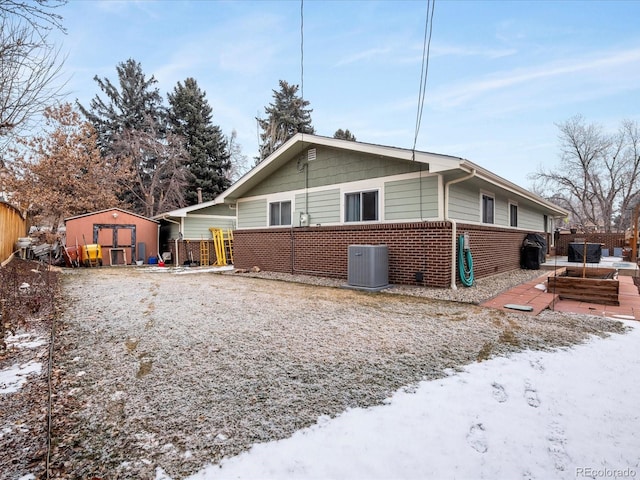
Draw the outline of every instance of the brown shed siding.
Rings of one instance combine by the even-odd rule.
[[[136,251],[135,257],[141,257],[137,247],[141,243],[145,243],[145,264],[149,256],[158,256],[158,222],[118,209],[112,209],[72,218],[66,220],[66,238],[67,246],[84,245],[85,241],[89,244],[97,243],[101,245],[103,250],[103,265],[111,265],[111,258],[110,249],[115,248],[122,248],[126,254],[127,265],[133,263],[139,258],[134,258],[134,246]],[[122,262],[122,254],[114,252],[114,259],[116,263]],[[135,243],[132,241],[135,228]]]
[[[18,238],[26,236],[26,221],[16,208],[4,202],[0,202],[0,263],[8,259],[15,250],[16,243]]]
[[[397,284],[417,284],[433,287],[449,287],[451,283],[451,224],[447,222],[425,222],[369,225],[276,229],[240,230],[234,232],[234,259],[236,268],[249,268],[257,266],[264,270],[297,274],[307,274],[347,279],[348,264],[347,251],[350,244],[384,244],[388,246],[389,260],[389,282]],[[526,233],[509,229],[485,226],[458,224],[458,234],[469,232],[474,265],[475,279],[520,268],[520,250]],[[416,282],[416,272],[423,272],[423,282]]]

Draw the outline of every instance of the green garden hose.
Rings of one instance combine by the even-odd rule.
[[[464,236],[460,234],[458,244],[458,268],[460,277],[462,284],[468,287],[472,286],[474,282],[473,267],[473,261],[470,249],[464,249]]]

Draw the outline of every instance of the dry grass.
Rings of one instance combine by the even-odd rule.
[[[155,466],[160,466],[176,479],[196,471],[205,464],[248,449],[253,443],[285,438],[323,415],[335,416],[349,407],[377,405],[398,388],[445,375],[448,369],[525,348],[551,348],[581,341],[591,333],[621,330],[619,323],[595,317],[552,316],[536,318],[484,309],[473,305],[386,294],[375,295],[349,290],[227,275],[176,275],[154,273],[140,269],[94,269],[77,271],[64,279],[64,289],[68,302],[56,353],[56,365],[60,372],[54,415],[53,478],[154,478]]]

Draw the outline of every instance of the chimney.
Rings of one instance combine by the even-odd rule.
[[[203,188],[199,187],[197,189],[197,196],[198,204],[201,204],[203,202],[202,195],[202,189]]]

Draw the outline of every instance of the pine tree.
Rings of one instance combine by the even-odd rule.
[[[340,139],[342,139],[350,141],[356,141],[356,137],[347,129],[345,130],[339,129],[334,133],[333,138]]]
[[[131,58],[116,66],[119,83],[119,88],[106,78],[102,79],[95,75],[94,79],[107,98],[103,100],[98,94],[91,100],[89,110],[78,103],[79,109],[94,126],[99,136],[99,142],[102,149],[107,152],[113,147],[113,140],[114,136],[126,130],[148,130],[153,127],[148,125],[149,120],[159,126],[164,126],[166,119],[166,110],[162,104],[162,98],[158,89],[153,87],[158,81],[153,77],[146,79],[140,64]]]
[[[173,92],[168,94],[168,100],[170,105],[169,114],[169,123],[173,132],[185,138],[185,147],[189,156],[186,165],[192,176],[184,196],[188,204],[194,204],[198,201],[197,188],[201,189],[203,202],[212,200],[229,186],[228,173],[231,167],[230,156],[226,139],[222,133],[220,127],[212,124],[212,109],[206,98],[206,93],[201,90],[194,78],[187,78],[184,83],[178,82]]]
[[[184,151],[183,139],[167,130],[168,115],[159,92],[154,86],[157,82],[154,77],[146,79],[140,64],[131,58],[117,65],[119,88],[107,79],[94,78],[107,98],[103,100],[98,95],[91,101],[89,110],[79,105],[80,110],[94,126],[99,136],[99,144],[103,155],[129,171],[129,176],[122,184],[127,188],[122,198],[132,210],[143,215],[152,216],[160,212],[185,206],[184,189],[191,175],[182,163],[188,158]]]
[[[260,162],[298,132],[312,134],[315,132],[311,124],[311,118],[310,113],[314,110],[306,108],[310,103],[297,95],[299,89],[299,85],[289,85],[285,80],[279,80],[280,91],[273,90],[274,102],[265,108],[267,119],[256,118],[262,131],[260,135],[261,143],[256,163]]]

